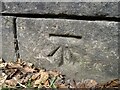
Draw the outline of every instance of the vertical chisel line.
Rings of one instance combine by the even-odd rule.
[[[64,63],[64,48],[65,50],[64,46],[61,46],[61,61],[59,63],[58,67],[62,66]]]
[[[17,31],[16,20],[16,16],[13,20],[14,29],[13,27],[14,31],[13,29],[14,39],[14,45],[16,58],[17,59],[21,58],[20,57],[19,51],[19,47],[17,37]]]

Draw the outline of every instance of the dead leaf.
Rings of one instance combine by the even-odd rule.
[[[40,75],[42,73],[39,72],[37,73],[36,73],[30,78],[33,80],[37,79]]]
[[[34,69],[28,66],[24,66],[23,69],[25,73],[31,72],[31,73],[35,71]]]
[[[77,85],[75,80],[73,79],[72,87],[73,86],[75,88],[77,88]]]
[[[14,74],[15,76],[18,70],[16,69],[11,69],[7,72],[6,72],[8,76],[7,78],[10,79],[13,77],[14,77]]]
[[[1,88],[4,83],[7,77],[8,76],[4,73],[3,72],[1,77],[0,75],[0,86]]]
[[[98,83],[94,80],[93,80],[88,79],[84,81],[85,87],[86,88],[92,88],[96,86],[97,84]]]
[[[28,62],[26,65],[30,67],[33,67],[35,65],[33,64]]]
[[[120,86],[120,80],[118,79],[114,79],[116,80],[113,80],[109,82],[108,82],[102,86],[106,87],[105,88],[117,87]]]
[[[7,63],[0,63],[0,69],[2,69],[6,67],[7,65]]]
[[[47,72],[41,71],[40,74],[40,78],[34,82],[36,83],[34,84],[42,84],[40,83],[44,84],[47,80],[49,78],[49,74]]]
[[[48,72],[41,72],[41,76],[39,80],[40,80],[41,83],[45,83],[45,82],[49,77],[49,76]]]
[[[53,77],[59,76],[60,73],[56,71],[49,71],[49,74],[55,76]]]
[[[17,59],[16,63],[21,64],[22,63],[22,59],[18,58],[20,59]]]
[[[22,59],[19,59],[15,62],[8,62],[8,63],[4,61],[3,62],[1,58],[0,61],[0,67],[4,73],[4,77],[2,80],[0,76],[0,86],[3,85],[14,88],[16,88],[16,84],[19,84],[21,87],[26,88],[27,88],[28,82],[30,79],[30,84],[32,87],[43,88],[43,87],[46,88],[114,88],[112,87],[116,88],[120,86],[120,80],[118,79],[113,80],[108,82],[104,84],[99,84],[94,80],[89,79],[85,80],[82,82],[76,82],[74,79],[72,83],[70,80],[67,84],[66,79],[66,77],[56,70],[50,70],[46,71],[45,69],[41,69],[37,68],[31,63],[26,62],[21,60]]]
[[[21,69],[23,67],[19,64],[17,64],[11,62],[7,63],[7,64],[6,68],[11,69]]]
[[[25,88],[28,88],[26,86],[21,84],[15,77],[12,78],[21,86]]]
[[[5,60],[2,58],[0,58],[0,64],[3,63],[5,63]]]
[[[8,80],[7,80],[4,82],[8,85],[12,86],[16,86],[17,82],[16,80],[12,79]]]
[[[66,88],[68,87],[64,84],[56,84],[57,88]]]
[[[23,78],[22,78],[20,83],[24,83],[29,82],[27,81],[31,78],[32,74],[33,73],[26,73],[26,76],[25,74]]]
[[[47,80],[44,84],[44,86],[49,87],[49,81]]]
[[[35,81],[34,86],[36,86],[40,84],[40,80],[39,79]]]

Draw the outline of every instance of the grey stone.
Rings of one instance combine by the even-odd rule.
[[[0,0],[0,14],[2,11],[2,2]]]
[[[60,14],[74,15],[81,16],[95,16],[112,17],[120,17],[120,13],[118,11],[118,2],[4,2],[3,5],[4,6],[2,14],[3,13],[12,13],[16,14],[14,13],[20,14],[24,13],[25,14],[57,14],[55,15]]]
[[[118,26],[118,22],[98,21],[89,21],[77,20],[57,19],[48,19],[22,18],[18,18],[17,21],[18,38],[20,51],[21,58],[27,61],[32,62],[37,66],[40,67],[44,67],[48,69],[53,69],[53,68],[61,71],[69,77],[79,80],[89,78],[97,80],[99,82],[104,82],[110,80],[114,78],[118,78]]]
[[[0,23],[0,58],[2,58],[2,23]],[[2,22],[2,17],[0,15],[0,22]]]
[[[0,32],[2,32],[1,36],[2,34],[1,38],[2,36],[2,42],[0,42],[0,45],[2,45],[2,58],[5,60],[9,61],[13,61],[15,58],[15,53],[14,49],[15,51],[14,46],[14,38],[13,29],[14,31],[13,22],[13,17],[8,17],[10,16],[6,17],[8,16],[2,16],[2,23],[1,21],[2,25],[2,30],[1,28]]]
[[[66,1],[62,0],[56,0],[58,1],[54,0],[0,0],[3,2],[119,2],[119,0],[64,0]]]

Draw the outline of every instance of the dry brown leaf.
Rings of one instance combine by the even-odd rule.
[[[3,63],[3,59],[1,57],[0,59],[0,63]]]
[[[59,76],[60,73],[56,71],[49,71],[49,74],[53,75],[54,77]]]
[[[88,79],[83,82],[85,86],[85,88],[91,88],[95,87],[98,83],[94,80],[93,80]]]
[[[35,81],[36,86],[38,84],[42,84],[40,83],[44,84],[47,80],[49,78],[49,74],[47,72],[41,71],[40,74],[40,78]]]
[[[4,83],[7,77],[8,76],[4,73],[3,72],[1,77],[0,75],[0,86],[1,88]]]
[[[25,83],[28,82],[29,78],[30,79],[32,75],[32,73],[26,73],[26,75],[24,75],[24,76],[20,81],[21,83]]]
[[[28,62],[26,65],[30,67],[31,67],[35,66],[33,64]]]
[[[0,64],[3,63],[5,63],[5,60],[1,58],[0,59]]]
[[[16,63],[21,64],[22,63],[22,59],[18,58],[20,59],[17,59]]]
[[[7,73],[8,75],[8,78],[11,78],[16,75],[18,70],[16,69],[9,69],[11,70]],[[9,73],[10,74],[8,74],[8,73]]]
[[[0,69],[2,69],[6,67],[7,65],[7,63],[0,63]]]
[[[40,80],[41,83],[45,83],[46,81],[49,77],[49,76],[48,72],[41,72],[41,76],[39,80]]]
[[[4,82],[8,85],[12,86],[16,86],[17,82],[16,80],[12,79],[8,80],[7,80]]]
[[[72,87],[77,88],[77,85],[75,80],[73,80]]]
[[[22,79],[20,78],[24,76],[22,75],[21,75],[18,71],[14,77],[19,80]]]
[[[94,80],[90,80],[89,84],[88,82],[89,87],[95,87],[98,83]]]
[[[103,85],[103,87],[108,88],[114,87],[118,87],[119,86],[120,88],[120,80],[119,79],[115,79],[115,80],[110,81]]]
[[[44,85],[40,84],[39,83],[38,88],[43,88],[43,86]]]
[[[49,87],[49,81],[47,80],[44,84],[44,86]]]
[[[40,84],[40,80],[39,79],[35,81],[34,86],[36,86]]]
[[[33,80],[37,79],[40,75],[42,73],[39,72],[37,73],[36,73],[30,78]]]
[[[54,85],[58,88],[69,88],[67,87],[72,88],[102,88],[106,87],[104,88],[119,87],[120,85],[120,80],[118,79],[113,80],[104,84],[99,84],[94,80],[89,79],[85,80],[82,82],[76,82],[74,79],[72,83],[71,80],[68,84],[64,84],[66,83],[65,76],[66,75],[63,75],[59,72],[55,70],[49,71],[44,70],[46,69],[40,69],[33,67],[33,64],[32,63],[28,63],[24,61],[23,61],[20,59],[17,60],[17,62],[12,62],[6,63],[1,60],[3,59],[0,59],[0,67],[2,67],[2,70],[5,72],[6,76],[6,77],[3,81],[0,77],[1,82],[0,80],[0,86],[4,83],[5,81],[4,86],[5,84],[12,87],[16,87],[16,84],[19,84],[21,87],[26,88],[28,87],[24,86],[27,84],[28,80],[31,80],[31,83],[33,87],[42,88],[42,87],[47,88],[51,88],[50,83],[51,82],[50,79],[51,78],[57,77],[57,80],[55,80]],[[1,83],[2,80],[2,84]]]
[[[35,71],[34,69],[28,66],[24,66],[24,68],[23,69],[25,73],[31,72],[31,73]]]
[[[17,71],[17,69],[6,69],[5,67],[4,72],[7,76],[8,74],[8,76],[10,79],[12,75],[13,76]]]
[[[57,88],[66,88],[68,87],[64,84],[56,84]]]
[[[27,88],[26,86],[21,84],[15,77],[12,78],[22,87]]]
[[[11,62],[8,63],[6,68],[11,69],[21,69],[23,67],[19,64],[15,64]]]

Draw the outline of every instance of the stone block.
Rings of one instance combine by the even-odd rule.
[[[2,25],[2,29],[0,30],[1,34],[0,38],[1,36],[2,38],[2,42],[0,42],[0,45],[2,46],[1,50],[2,48],[2,57],[3,59],[9,61],[7,60],[11,61],[15,60],[16,57],[15,56],[14,41],[14,33],[13,32],[14,28],[13,21],[13,17],[5,16],[0,17],[2,18],[2,23],[1,21]]]
[[[118,10],[118,2],[4,2],[3,5],[3,11],[2,13],[24,14],[49,14],[53,15],[64,14],[69,15],[86,16],[94,16],[111,17],[120,17],[120,14]]]
[[[2,23],[0,23],[0,58],[2,58]],[[2,17],[0,15],[0,22],[2,22]]]
[[[40,67],[44,67],[48,69],[56,69],[61,71],[69,77],[79,80],[88,78],[97,80],[99,82],[103,82],[116,78],[118,78],[118,61],[119,57],[118,56],[118,22],[100,21],[88,21],[78,20],[58,19],[32,18],[18,18],[17,21],[17,27],[19,46],[21,58],[25,60],[33,63],[37,66]]]

